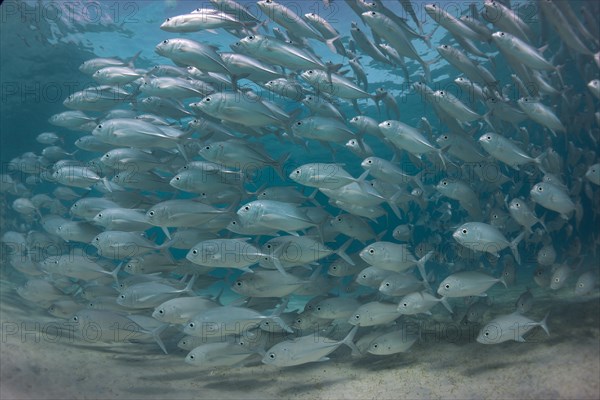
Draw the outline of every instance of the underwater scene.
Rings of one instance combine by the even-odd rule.
[[[419,1],[397,0],[160,0],[60,1],[8,0],[0,4],[0,399],[320,399],[550,399],[600,399],[600,2],[551,0]]]

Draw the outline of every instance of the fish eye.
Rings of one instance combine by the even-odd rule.
[[[236,281],[236,286],[241,287],[242,286],[242,282],[240,281]]]
[[[250,35],[252,36],[248,36],[249,41],[250,40],[253,40],[254,38],[254,36]]]
[[[195,249],[193,249],[192,252],[192,254],[196,255],[197,253],[198,255],[198,251]]]
[[[468,232],[468,230],[467,229],[463,229],[462,232],[463,234],[467,234]]]
[[[236,225],[238,223],[235,221],[231,221],[232,226],[233,225]]]
[[[300,170],[296,170],[295,172],[298,176],[301,172]]]
[[[367,162],[368,164],[372,164],[372,160],[368,160]]]
[[[578,286],[579,287],[581,288],[585,286],[584,285],[583,283],[579,283]]]
[[[442,48],[447,49],[448,47],[448,45],[443,45]]]
[[[172,19],[170,18],[168,18],[164,21],[168,22]]]
[[[155,212],[154,211],[150,211],[147,213],[151,216],[154,216]]]
[[[489,336],[489,332],[487,330],[485,333],[484,331],[484,336],[487,336],[485,337]]]
[[[203,100],[206,102],[210,102],[211,100],[211,98],[209,97],[207,97]]]
[[[543,191],[543,187],[542,186],[538,186],[538,191],[542,192]]]
[[[386,126],[390,127],[392,125],[390,124],[392,123],[388,122],[387,121]]]
[[[445,179],[443,182],[442,180],[442,185],[447,186],[448,184],[448,183]]]
[[[194,328],[195,327],[195,323],[191,322],[188,324],[189,329],[190,328]]]
[[[96,236],[95,241],[97,241],[98,243],[99,239],[98,236],[97,238]]]
[[[308,69],[307,74],[309,74],[309,75],[314,73],[314,71],[313,70],[309,70]]]
[[[491,140],[491,136],[489,135],[487,136],[486,137],[487,140]]]
[[[389,281],[388,283],[387,281],[385,284],[386,287],[389,287],[390,285]]]
[[[317,309],[315,310],[320,311],[321,309],[321,307],[319,306],[315,308]]]
[[[175,180],[179,181],[180,180],[180,176],[176,176],[175,179]]]
[[[102,213],[99,213],[98,216],[100,218],[102,218]]]
[[[122,293],[119,297],[121,298],[119,299],[125,299],[125,295],[123,294]]]
[[[450,284],[446,284],[444,285],[445,289],[449,289],[450,288]]]
[[[209,146],[205,146],[204,150],[205,149],[206,150],[210,150],[211,147]]]
[[[407,307],[408,305],[406,302],[402,304],[403,307]]]
[[[79,319],[78,316],[75,316],[71,319],[75,322],[78,322]]]
[[[300,121],[296,122],[297,127],[298,126],[301,126],[303,124],[301,123],[303,122]]]
[[[337,265],[334,265],[330,268],[333,270],[337,270],[338,266],[337,268]]]
[[[375,252],[376,251],[372,248],[368,250],[370,254],[374,254]]]
[[[250,209],[250,207],[249,206],[245,206],[244,209],[245,211],[249,211]]]
[[[506,36],[505,35],[504,32],[501,32],[500,35],[502,37]]]
[[[358,314],[357,314],[353,317],[356,319],[360,319],[360,315]]]
[[[559,281],[560,283],[560,278],[556,277],[554,280],[554,282],[558,283]]]
[[[99,129],[102,129],[102,124],[100,124],[96,127]]]
[[[445,94],[444,91],[440,91],[439,94],[443,96]]]
[[[520,203],[516,202],[518,203],[515,203],[515,207],[519,208],[520,207]]]
[[[376,12],[372,11],[371,14],[372,16],[376,16]]]
[[[169,40],[165,40],[161,43],[165,44],[168,44]]]
[[[269,356],[270,359],[275,359],[276,357],[274,353],[270,353]]]
[[[190,354],[189,357],[189,359],[193,360],[195,358],[194,355]]]
[[[162,309],[161,309],[157,312],[160,314],[164,314],[164,310]]]
[[[367,275],[365,274],[363,274],[362,277],[363,279],[367,279]]]

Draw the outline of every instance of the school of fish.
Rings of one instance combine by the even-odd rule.
[[[150,68],[137,68],[146,49],[129,59],[97,58],[86,60],[79,69],[98,85],[70,94],[64,101],[65,111],[51,116],[47,132],[35,132],[41,150],[24,153],[10,162],[11,170],[1,176],[3,268],[12,268],[16,293],[31,307],[43,308],[56,319],[72,323],[79,338],[89,344],[144,345],[202,369],[261,363],[280,368],[325,360],[406,353],[421,337],[413,327],[433,318],[478,327],[474,340],[482,344],[527,341],[528,332],[539,328],[550,336],[553,313],[533,299],[532,287],[582,298],[598,292],[598,234],[600,203],[600,44],[597,2],[588,2],[579,10],[564,1],[539,0],[511,8],[510,0],[484,0],[462,10],[435,3],[351,0],[317,2],[323,13],[298,14],[284,2],[261,0],[251,4],[260,14],[233,0],[209,0],[211,5],[168,17],[155,29],[165,37],[152,50],[165,62]],[[488,290],[500,292],[525,276],[529,287],[516,301],[513,313],[499,313],[485,295]],[[405,114],[401,97],[415,94],[436,119]],[[340,21],[351,33],[344,36],[324,16],[335,6],[353,13],[354,21]],[[394,74],[403,87],[380,87],[370,78],[384,69]],[[230,50],[213,46],[209,41],[214,33],[230,38]],[[536,11],[536,24],[527,21],[531,10]],[[451,84],[438,84],[444,74]],[[435,34],[444,38],[432,44]]]

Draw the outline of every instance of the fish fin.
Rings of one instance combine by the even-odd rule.
[[[327,46],[332,52],[337,54],[337,50],[334,44],[335,41],[339,39],[340,39],[340,35],[335,36],[335,37],[325,40],[325,43]]]
[[[446,298],[447,297],[442,297],[440,300],[440,301],[448,311],[452,314],[453,314],[453,311],[451,307]]]
[[[121,261],[119,264],[110,274],[114,278],[117,285],[118,286],[119,286],[118,275],[124,263],[124,261]]]
[[[192,288],[198,276],[198,274],[194,274],[189,281],[186,286],[181,292],[187,292],[191,294],[193,294],[193,292]]]
[[[129,68],[135,69],[134,63],[139,57],[142,51],[143,50],[140,50],[132,56],[130,60],[129,60],[127,64]]]
[[[352,328],[352,329],[348,334],[342,341],[342,344],[346,344],[351,349],[353,354],[360,354],[360,351],[354,343],[353,340],[358,330],[359,326],[357,325]]]
[[[168,354],[168,352],[160,336],[160,334],[170,325],[168,324],[164,324],[152,330],[152,336],[159,346],[164,353],[164,354]]]
[[[351,265],[355,265],[354,261],[351,258],[346,252],[346,251],[354,239],[353,238],[349,238],[335,253]]]
[[[425,263],[430,259],[434,252],[435,251],[431,250],[425,255],[420,259],[417,262],[417,266],[421,275],[422,279],[427,282],[427,275],[425,269]]]
[[[510,247],[516,260],[518,264],[521,264],[520,255],[519,257],[518,249],[518,245],[523,238],[526,232],[522,232],[510,243]]]
[[[550,311],[548,311],[542,321],[539,322],[539,327],[540,325],[549,337],[550,335],[549,330],[547,324],[547,319],[550,313]]]
[[[269,318],[271,318],[273,322],[277,323],[279,326],[287,332],[292,333],[294,333],[294,330],[281,319],[281,318],[277,316],[273,316]]]
[[[288,152],[286,153],[285,153],[278,159],[273,167],[278,175],[281,179],[285,180],[286,178],[284,175],[284,165],[289,159],[292,153]]]
[[[170,233],[167,227],[165,226],[161,226],[161,228],[163,232],[170,241],[172,239],[170,235]]]
[[[504,275],[503,275],[499,278],[499,282],[503,284],[506,289],[508,286],[504,278]]]

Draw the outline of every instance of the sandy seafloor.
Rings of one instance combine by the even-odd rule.
[[[571,295],[572,287],[556,292],[534,287],[535,305],[528,315],[538,322],[550,310],[548,323],[552,336],[548,337],[537,327],[526,343],[508,342],[496,345],[483,345],[474,341],[476,331],[453,341],[440,324],[437,329],[432,321],[448,319],[448,313],[440,306],[435,307],[428,333],[407,353],[383,357],[371,355],[354,360],[345,346],[334,353],[331,361],[279,369],[256,363],[244,367],[216,370],[200,370],[183,362],[186,351],[175,349],[168,356],[162,355],[154,343],[142,344],[126,343],[119,346],[87,346],[81,341],[55,340],[56,335],[39,335],[39,343],[31,333],[22,340],[21,334],[10,334],[11,324],[57,321],[23,306],[22,301],[10,287],[2,285],[1,319],[2,337],[0,356],[0,399],[131,399],[144,398],[155,399],[428,399],[444,398],[467,399],[513,398],[518,399],[600,399],[600,299],[597,291],[585,299],[574,299]],[[499,285],[488,292],[496,305],[486,316],[485,321],[504,311],[511,311],[515,300],[525,287],[517,285],[506,290]]]

